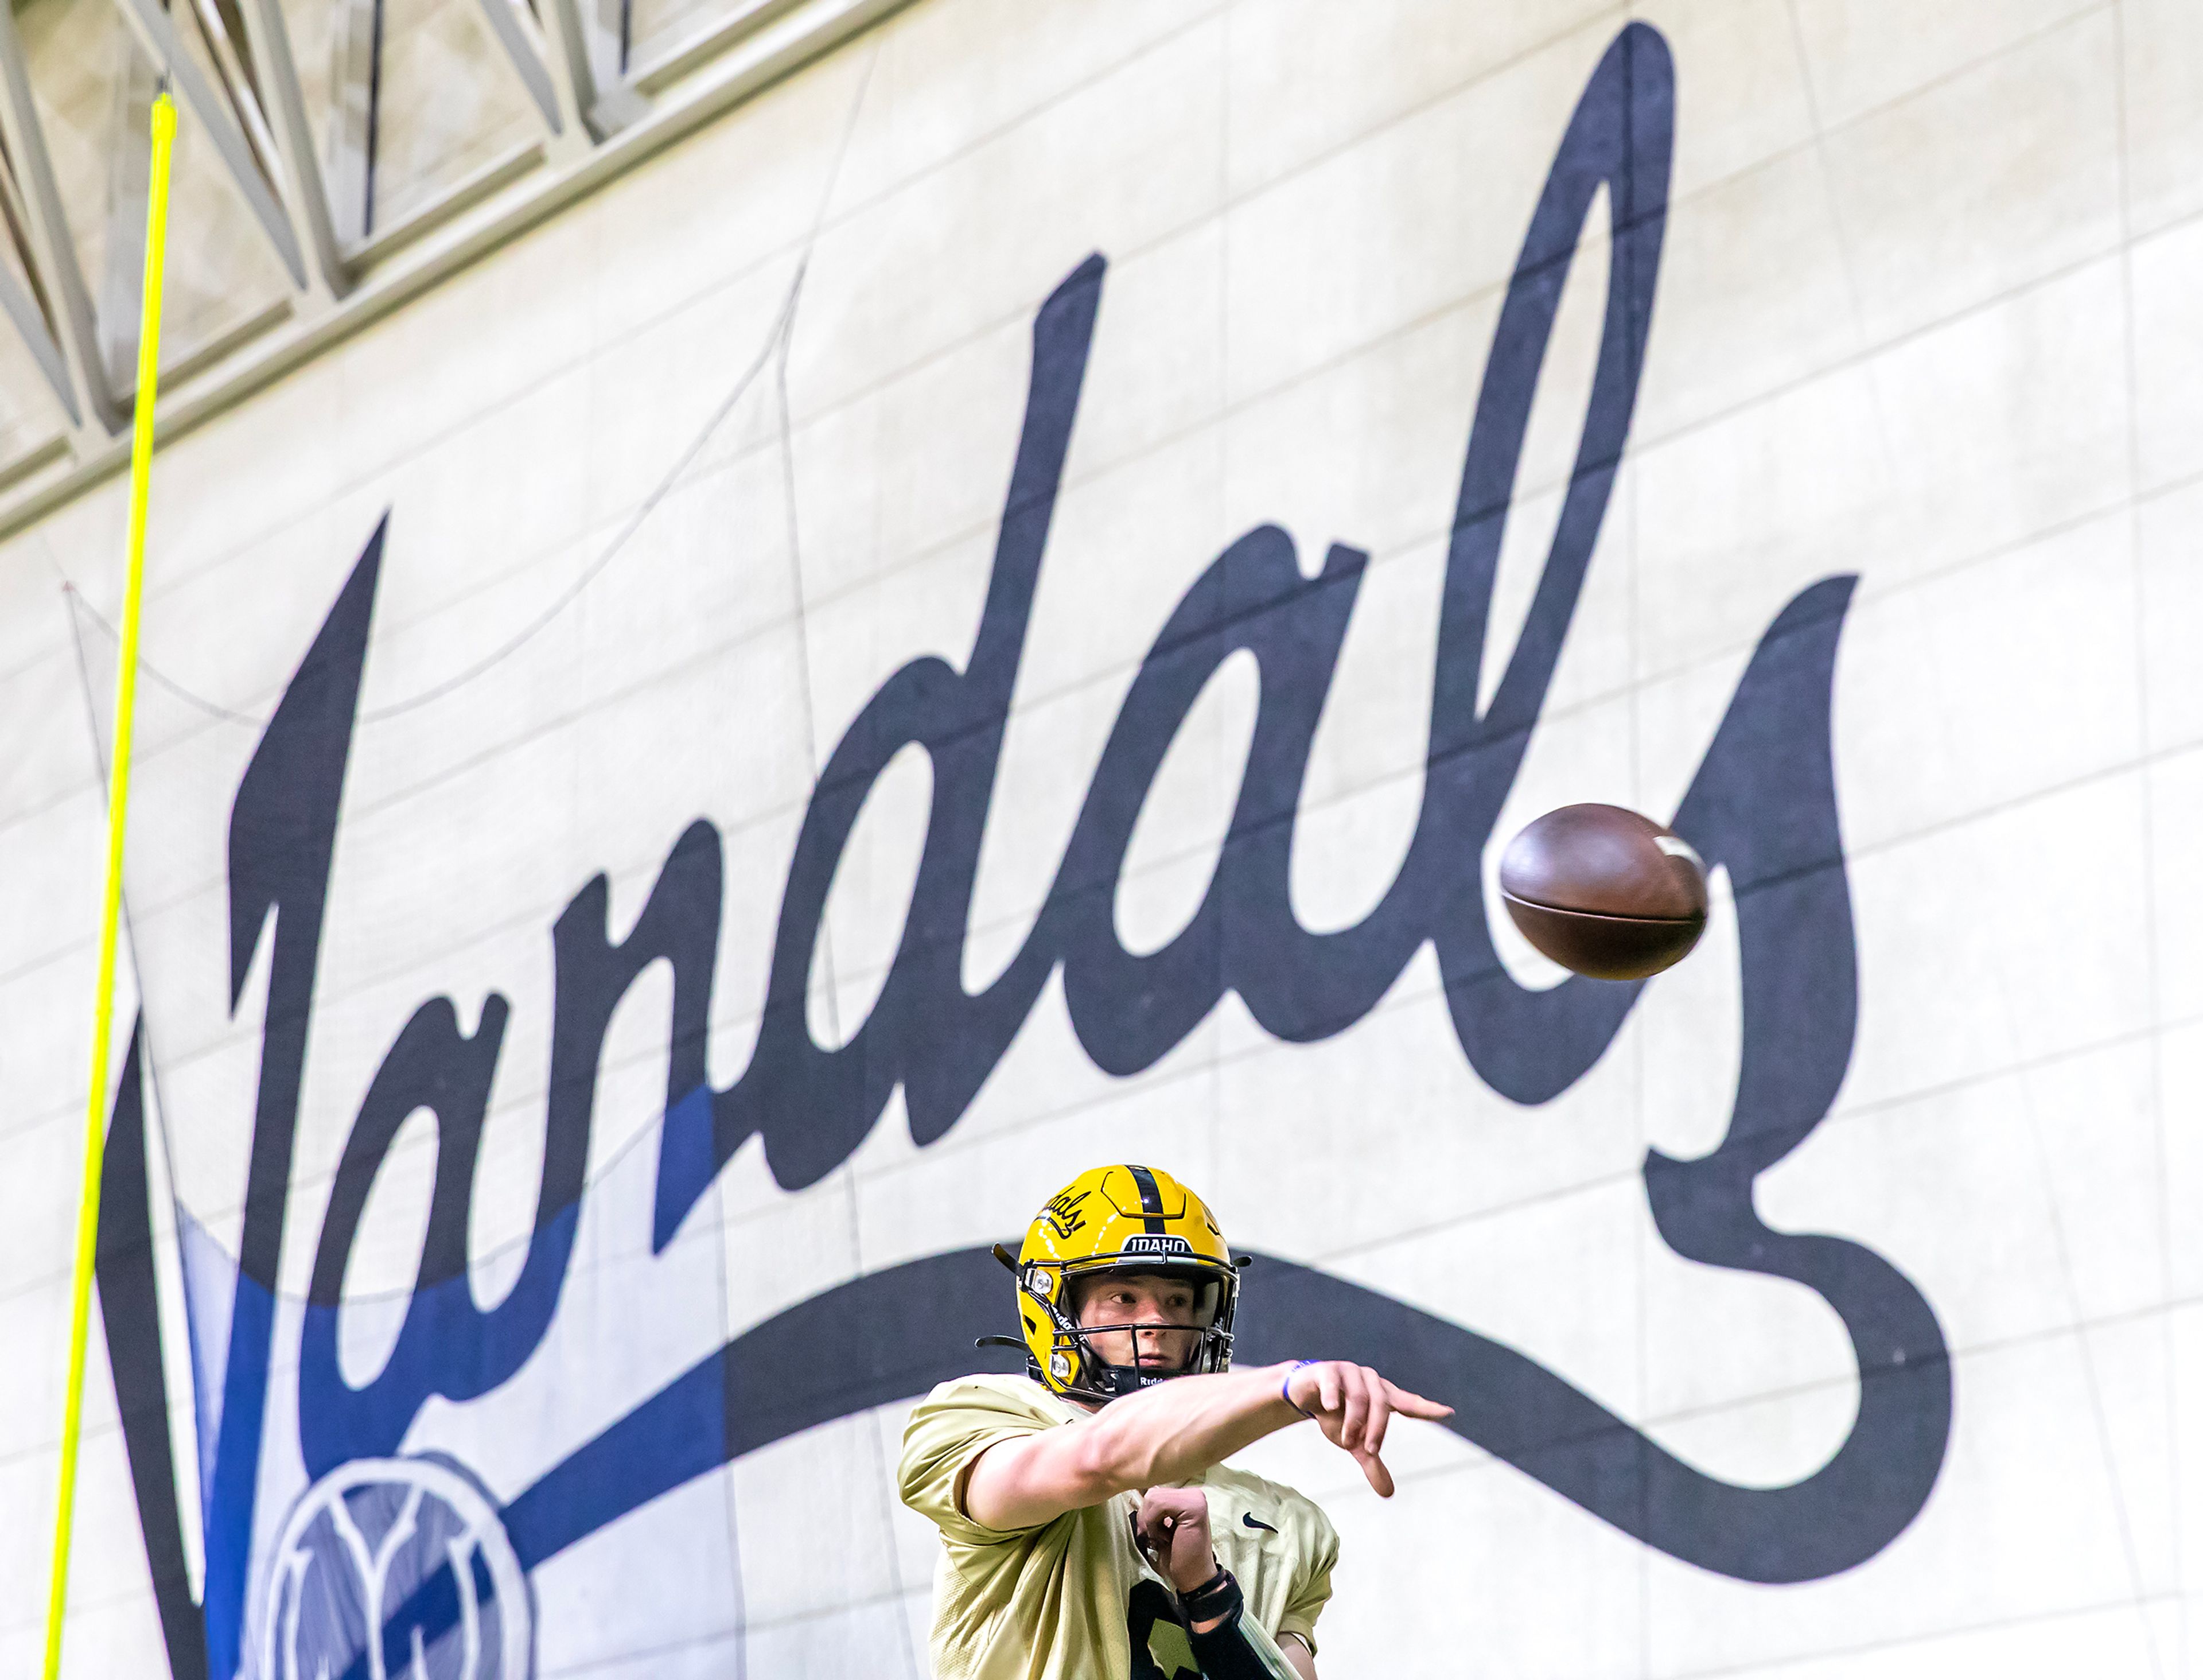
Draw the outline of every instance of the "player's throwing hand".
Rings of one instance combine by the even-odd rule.
[[[1190,1592],[1208,1582],[1218,1571],[1210,1531],[1208,1500],[1205,1490],[1196,1488],[1156,1488],[1147,1491],[1134,1517],[1134,1530],[1141,1550],[1180,1594]]]
[[[1282,1398],[1317,1423],[1328,1440],[1354,1455],[1371,1486],[1380,1497],[1391,1497],[1396,1487],[1379,1456],[1391,1417],[1395,1412],[1437,1422],[1452,1415],[1454,1409],[1397,1387],[1372,1369],[1342,1361],[1302,1361],[1289,1369],[1281,1385]]]

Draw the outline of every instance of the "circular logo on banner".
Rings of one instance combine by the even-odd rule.
[[[328,1473],[298,1500],[268,1558],[262,1581],[258,1680],[314,1680],[354,1672],[405,1680],[529,1680],[533,1673],[533,1619],[529,1583],[493,1500],[471,1476],[446,1458],[353,1460]]]

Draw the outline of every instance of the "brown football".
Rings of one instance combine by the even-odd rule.
[[[1707,922],[1708,893],[1703,862],[1691,847],[1663,826],[1631,810],[1606,804],[1584,803],[1559,807],[1524,827],[1509,843],[1501,861],[1499,878],[1503,901],[1514,923],[1537,949],[1578,974],[1602,979],[1632,981],[1670,967],[1693,947]]]

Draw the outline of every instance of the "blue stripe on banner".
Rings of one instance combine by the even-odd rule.
[[[1861,1405],[1849,1439],[1814,1475],[1783,1488],[1744,1487],[1717,1481],[1663,1451],[1637,1429],[1515,1349],[1377,1293],[1290,1262],[1260,1256],[1259,1286],[1243,1307],[1238,1343],[1244,1364],[1267,1364],[1313,1352],[1372,1365],[1404,1386],[1457,1407],[1446,1426],[1616,1528],[1673,1556],[1736,1578],[1774,1583],[1822,1578],[1873,1557],[1916,1517],[1939,1474],[1950,1422],[1948,1355],[1933,1316],[1906,1279],[1852,1244],[1800,1236],[1771,1250],[1783,1275],[1815,1287],[1846,1322],[1861,1366]],[[817,1425],[923,1393],[985,1362],[970,1346],[1008,1306],[998,1264],[983,1246],[941,1255],[862,1277],[785,1310],[699,1364],[549,1471],[504,1508],[503,1519],[523,1567],[532,1570],[621,1517],[731,1460]],[[447,1581],[431,1576],[390,1619],[433,1642],[452,1624],[437,1619],[436,1605],[457,1602]],[[363,1653],[344,1680],[365,1680]]]

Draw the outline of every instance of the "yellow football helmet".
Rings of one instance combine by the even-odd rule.
[[[1200,1198],[1166,1172],[1120,1163],[1088,1170],[1048,1199],[1031,1223],[1014,1266],[1030,1375],[1060,1396],[1105,1402],[1180,1375],[1222,1371],[1229,1368],[1238,1282],[1237,1267],[1212,1214]],[[1078,1325],[1072,1282],[1112,1273],[1183,1277],[1196,1285],[1196,1350],[1179,1370],[1159,1371],[1109,1364],[1089,1344],[1088,1338],[1106,1331]],[[1159,1324],[1107,1327],[1107,1330],[1187,1328]]]

